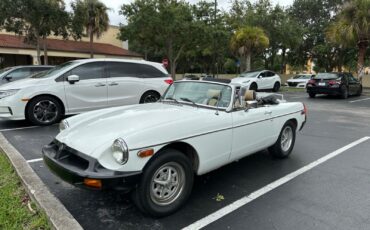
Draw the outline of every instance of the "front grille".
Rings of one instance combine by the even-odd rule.
[[[52,146],[51,146],[54,151],[55,151],[55,155],[54,158],[60,162],[60,163],[72,166],[82,170],[86,170],[89,166],[89,161],[77,155],[77,151],[59,142],[55,141],[54,141]]]
[[[298,85],[298,83],[294,82],[288,82],[289,87],[290,86],[294,86],[294,87]]]

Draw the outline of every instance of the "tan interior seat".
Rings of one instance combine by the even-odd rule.
[[[220,96],[220,92],[221,92],[220,90],[210,89],[207,92],[207,103],[205,104],[212,106],[216,106]]]
[[[246,90],[245,94],[244,95],[244,100],[247,101],[252,101],[256,100],[256,92],[253,90]]]

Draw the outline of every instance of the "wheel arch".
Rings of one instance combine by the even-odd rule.
[[[157,90],[153,89],[149,89],[145,91],[144,91],[141,96],[140,99],[140,104],[142,100],[144,95],[151,92],[157,94],[160,99],[161,95]]]
[[[39,97],[45,96],[54,98],[56,100],[61,104],[62,108],[62,115],[65,115],[65,105],[63,101],[58,97],[52,94],[41,94],[34,96],[27,102],[24,113],[25,113],[25,117],[27,118],[27,111],[30,104],[30,102]]]
[[[159,149],[155,155],[145,164],[148,165],[149,165],[161,152],[162,151],[166,149],[174,149],[182,153],[187,156],[190,160],[192,164],[193,172],[197,173],[199,166],[199,157],[197,152],[193,146],[188,143],[180,141],[176,141],[178,142],[173,142],[166,145]]]

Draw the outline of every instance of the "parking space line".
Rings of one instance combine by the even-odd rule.
[[[206,226],[228,214],[240,208],[250,202],[265,194],[282,185],[290,181],[300,175],[308,171],[329,160],[339,155],[347,150],[356,146],[370,139],[370,137],[366,136],[351,143],[339,149],[324,156],[313,162],[273,182],[232,203],[205,217],[182,229],[185,230],[200,229]]]
[[[4,129],[0,130],[0,132],[9,131],[17,130],[28,129],[40,127],[41,126],[27,126],[29,127],[24,127],[14,128]]]
[[[43,158],[35,158],[37,159],[27,160],[26,161],[27,163],[31,163],[38,162],[43,160]]]
[[[363,98],[365,99],[361,99],[350,101],[349,102],[349,103],[353,103],[367,100],[370,100],[370,98]]]

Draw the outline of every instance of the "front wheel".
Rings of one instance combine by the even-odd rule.
[[[361,96],[362,94],[362,87],[361,85],[357,93],[356,92],[356,96]]]
[[[348,93],[349,95],[348,90],[346,86],[342,86],[341,91],[341,98],[343,99],[347,99],[348,97]]]
[[[274,91],[272,92],[278,92],[280,88],[280,83],[278,82],[277,81],[274,85],[272,90]]]
[[[285,158],[289,156],[294,146],[295,142],[296,132],[296,128],[295,124],[291,121],[287,121],[284,125],[281,131],[278,139],[273,146],[272,145],[269,149],[270,154],[275,157],[280,158]]]
[[[30,101],[26,109],[26,116],[28,120],[32,123],[36,125],[44,126],[53,124],[59,122],[62,116],[62,106],[59,101],[52,97],[46,96],[41,96],[35,98]]]
[[[257,91],[258,89],[258,87],[256,83],[252,83],[249,88],[249,90],[252,90]]]
[[[310,91],[309,96],[311,98],[315,98],[316,94],[315,93],[311,93]]]
[[[143,211],[155,217],[159,217],[168,215],[176,211],[183,205],[190,195],[192,188],[194,176],[192,169],[192,165],[188,157],[176,150],[172,149],[168,149],[159,153],[158,157],[155,156],[153,160],[145,169],[140,182],[134,193],[134,201],[141,211]]]

